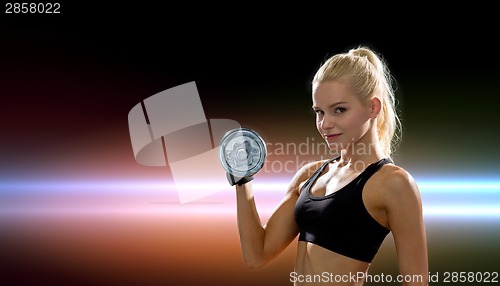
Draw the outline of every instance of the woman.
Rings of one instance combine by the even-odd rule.
[[[296,285],[332,284],[361,285],[367,280],[365,275],[385,236],[391,231],[395,242],[401,283],[405,285],[428,285],[428,262],[425,229],[423,221],[421,200],[418,188],[412,176],[404,169],[394,164],[390,158],[400,127],[394,104],[394,93],[389,72],[382,58],[368,47],[358,47],[345,53],[332,56],[319,68],[312,81],[312,107],[316,115],[317,129],[330,148],[340,154],[336,158],[310,163],[302,167],[292,179],[284,198],[272,215],[265,226],[261,224],[253,197],[252,178],[244,178],[237,182],[229,181],[236,186],[237,200],[237,219],[244,261],[249,268],[257,268],[265,265],[278,255],[299,235],[295,269],[289,279]]]

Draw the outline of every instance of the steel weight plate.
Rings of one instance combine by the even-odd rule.
[[[236,177],[244,177],[254,175],[263,167],[267,153],[265,142],[257,132],[248,128],[239,128],[228,131],[221,140],[219,156],[223,168],[229,173]]]

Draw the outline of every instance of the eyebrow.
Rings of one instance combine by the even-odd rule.
[[[337,106],[338,105],[345,104],[349,103],[345,101],[339,101],[341,102],[337,102],[332,104],[328,106],[328,109],[331,109]],[[312,109],[316,109],[316,108],[313,104]]]

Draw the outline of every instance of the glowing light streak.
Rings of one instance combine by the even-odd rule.
[[[214,214],[234,215],[236,211],[234,189],[228,185],[212,184],[208,182],[190,184],[190,188],[210,188],[221,191],[210,198],[183,205],[179,204],[175,199],[175,186],[172,182],[164,181],[131,181],[118,180],[109,180],[23,181],[0,181],[0,214],[23,214],[36,213],[57,214],[68,213],[123,214],[127,213],[162,214],[168,215],[177,214],[193,215]],[[421,180],[417,182],[424,202],[424,215],[432,217],[461,216],[500,217],[500,180],[459,179],[453,180]],[[254,180],[253,186],[258,209],[264,217],[272,213],[285,193],[289,182]],[[42,200],[35,200],[31,198],[45,198]]]

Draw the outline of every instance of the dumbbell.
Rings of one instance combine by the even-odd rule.
[[[230,130],[222,137],[220,145],[219,156],[220,161],[228,176],[228,179],[232,185],[239,182],[241,179],[250,178],[258,172],[264,165],[267,154],[266,144],[260,135],[255,130],[248,128],[242,127]]]

